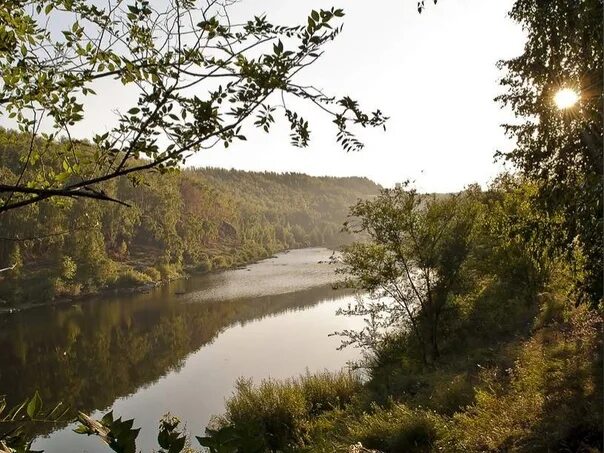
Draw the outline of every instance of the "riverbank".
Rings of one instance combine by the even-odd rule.
[[[192,275],[202,275],[240,268],[256,263],[271,256],[262,256],[246,262],[234,263],[227,267],[217,268],[210,270],[202,269],[198,266],[191,266],[180,269],[174,267],[164,277],[158,270],[156,275],[154,272],[144,273],[136,270],[136,267],[141,268],[142,264],[138,262],[138,266],[126,268],[124,274],[118,275],[113,285],[84,292],[75,292],[66,291],[67,294],[56,294],[45,300],[12,304],[0,298],[0,315],[12,314],[21,311],[51,305],[57,305],[78,302],[88,298],[98,299],[108,296],[117,296],[148,292],[159,287],[168,285],[179,280],[188,278]],[[157,275],[160,279],[152,279]],[[286,251],[280,249],[277,253]]]
[[[209,169],[190,169],[163,177],[146,173],[136,187],[124,180],[98,189],[130,204],[131,209],[112,205],[71,200],[59,209],[44,202],[36,212],[20,211],[0,218],[0,269],[11,269],[0,273],[0,299],[9,310],[45,301],[90,296],[109,289],[123,291],[154,286],[161,281],[171,281],[190,273],[229,269],[262,259],[287,249],[345,242],[349,237],[340,231],[350,205],[360,198],[372,197],[379,187],[365,178],[330,178],[291,174],[285,175]],[[10,151],[18,162],[23,150]]]
[[[276,250],[271,253],[266,253],[245,261],[234,261],[223,267],[217,267],[210,269],[206,267],[190,266],[179,269],[175,267],[163,275],[158,270],[157,275],[166,278],[152,279],[152,272],[146,273],[135,270],[142,268],[144,263],[133,263],[132,267],[126,268],[127,278],[117,276],[115,286],[109,286],[82,293],[72,294],[56,294],[51,298],[45,300],[16,304],[12,305],[0,298],[0,316],[13,314],[22,311],[47,306],[81,302],[87,299],[99,300],[105,297],[120,296],[149,292],[160,287],[167,286],[188,278],[220,273],[229,271],[245,269],[249,266],[271,258],[276,258],[278,254],[285,254],[295,250],[300,250],[304,248],[293,248],[289,249]],[[175,292],[180,291],[175,287]],[[148,279],[143,276],[148,276]]]
[[[429,200],[419,205],[413,192],[385,191],[376,200],[362,201],[351,210],[369,238],[343,250],[340,265],[353,285],[369,292],[343,312],[367,320],[363,331],[343,331],[345,343],[366,349],[367,379],[359,384],[339,376],[320,375],[297,381],[263,381],[239,386],[223,413],[211,427],[207,444],[243,451],[265,451],[342,452],[359,443],[370,450],[385,453],[414,452],[557,451],[602,452],[602,300],[579,291],[583,276],[577,263],[564,254],[551,254],[523,233],[532,212],[519,221],[518,212],[528,208],[530,199],[525,193],[507,186],[484,193],[471,188],[455,197]],[[351,385],[358,389],[350,396]]]

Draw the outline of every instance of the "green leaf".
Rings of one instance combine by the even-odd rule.
[[[101,423],[105,425],[111,425],[109,424],[113,423],[113,413],[114,412],[110,411],[104,415],[101,419]]]
[[[41,410],[42,406],[42,401],[40,397],[38,392],[36,391],[34,396],[29,402],[27,405],[27,413],[30,418],[33,419],[37,413]]]
[[[88,434],[90,433],[90,429],[83,425],[79,425],[81,426],[76,427],[73,431],[78,434]]]
[[[186,442],[186,438],[183,436],[175,439],[172,443],[169,449],[169,453],[177,453],[181,452],[184,448]]]
[[[70,172],[61,172],[55,176],[56,181],[59,182],[63,182],[69,178],[71,174]]]

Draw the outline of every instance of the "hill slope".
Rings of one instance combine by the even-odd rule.
[[[358,199],[375,195],[380,187],[366,178],[313,177],[302,174],[259,173],[218,169],[187,169],[177,173],[139,175],[135,181],[123,179],[106,183],[101,189],[132,207],[96,201],[63,199],[43,202],[0,215],[0,268],[17,264],[13,271],[1,273],[0,298],[10,303],[76,295],[113,287],[131,287],[178,277],[186,269],[205,271],[230,267],[263,258],[284,249],[311,246],[337,246],[346,239],[339,231],[350,206]],[[16,180],[25,151],[23,137],[11,131],[0,131],[0,176],[5,180]]]

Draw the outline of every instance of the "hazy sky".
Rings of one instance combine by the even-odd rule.
[[[505,137],[499,125],[511,116],[492,100],[502,89],[497,85],[501,74],[495,67],[497,60],[513,57],[521,53],[524,40],[523,31],[506,17],[513,0],[440,0],[436,6],[429,0],[424,14],[417,14],[417,0],[296,0],[242,0],[229,11],[234,22],[265,13],[274,24],[290,25],[304,23],[311,10],[334,6],[345,10],[344,29],[335,41],[327,46],[324,56],[300,75],[298,81],[313,84],[329,94],[352,96],[368,110],[380,109],[390,117],[386,130],[363,130],[359,136],[367,146],[361,152],[347,153],[335,143],[335,130],[329,118],[316,108],[305,107],[301,111],[309,121],[312,133],[310,148],[299,149],[289,145],[289,125],[284,121],[269,134],[258,131],[246,133],[248,140],[225,149],[221,146],[203,151],[188,160],[188,164],[253,170],[294,171],[315,175],[366,176],[388,187],[399,181],[414,179],[419,190],[442,192],[459,190],[471,182],[486,183],[502,168],[492,160],[495,150],[508,150],[513,145]],[[136,103],[137,92],[123,89],[118,82],[103,81],[94,87],[100,95],[87,98],[85,119],[72,129],[72,136],[89,138],[95,133],[102,133],[116,123],[115,109],[126,110]],[[0,123],[10,125],[4,117]]]
[[[500,126],[510,114],[500,109],[493,99],[501,90],[498,84],[500,74],[495,65],[497,60],[519,55],[525,38],[520,28],[505,15],[512,5],[512,0],[441,0],[435,7],[431,1],[422,15],[417,13],[415,0],[384,0],[369,2],[365,0],[325,1],[242,0],[233,11],[233,15],[244,17],[264,12],[276,23],[299,22],[314,8],[334,6],[345,9],[344,31],[328,48],[321,60],[303,74],[303,79],[337,95],[349,94],[370,109],[379,108],[391,117],[386,131],[365,131],[360,135],[367,147],[361,152],[345,153],[335,142],[335,135],[328,118],[315,110],[310,119],[312,135],[310,148],[300,149],[289,146],[288,127],[276,128],[272,134],[255,133],[248,135],[248,141],[229,149],[217,148],[202,152],[189,161],[195,164],[254,170],[297,171],[317,175],[363,175],[387,186],[408,178],[416,180],[419,189],[429,191],[455,191],[472,182],[487,183],[502,167],[493,161],[494,151],[509,149],[512,144],[506,139]]]

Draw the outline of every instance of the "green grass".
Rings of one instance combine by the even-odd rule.
[[[233,397],[227,401],[225,414],[213,421],[213,428],[220,430],[234,428],[235,434],[244,451],[291,451],[302,447],[308,440],[312,419],[323,413],[337,410],[346,407],[361,390],[361,381],[357,375],[346,372],[331,373],[323,372],[314,374],[308,373],[297,378],[283,381],[264,380],[255,386],[251,380],[239,380]]]

